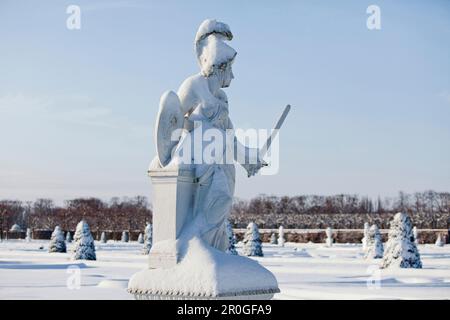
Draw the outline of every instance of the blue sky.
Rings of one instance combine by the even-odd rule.
[[[391,196],[402,190],[411,192],[429,189],[450,192],[450,1],[170,1],[18,1],[0,0],[0,198],[31,200],[40,197],[49,197],[59,201],[80,196],[95,196],[107,199],[113,196],[151,195],[151,183],[145,172],[155,153],[152,132],[160,95],[167,89],[176,90],[184,79],[198,71],[192,42],[199,24],[206,18],[215,18],[229,24],[235,36],[231,44],[238,52],[234,68],[235,79],[227,91],[233,123],[239,128],[271,128],[284,105],[289,103],[294,106],[281,132],[280,171],[278,175],[247,178],[242,170],[238,170],[236,195],[245,199],[261,193],[277,195],[355,193],[372,196]],[[369,31],[366,26],[366,9],[372,3],[381,8],[381,30]],[[81,7],[81,30],[68,30],[66,9],[71,3]]]

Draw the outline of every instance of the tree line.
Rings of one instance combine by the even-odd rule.
[[[24,231],[27,227],[33,230],[53,230],[56,226],[60,226],[62,230],[71,231],[75,230],[77,223],[84,218],[88,223],[92,232],[97,233],[104,230],[112,231],[135,230],[143,230],[148,222],[151,222],[152,216],[152,212],[147,198],[142,196],[138,196],[131,198],[112,198],[110,201],[106,202],[96,198],[81,198],[65,201],[63,206],[58,206],[50,199],[38,199],[34,202],[23,202],[15,200],[0,200],[0,235],[5,231],[9,231],[13,224],[18,224]]]
[[[409,214],[417,227],[433,229],[450,227],[450,192],[436,192],[431,190],[412,194],[401,192],[395,197],[391,197],[372,199],[366,196],[344,194],[328,196],[314,195],[285,196],[279,197],[275,196],[261,195],[249,200],[235,199],[232,209],[230,220],[233,226],[237,228],[244,228],[252,221],[256,222],[260,228],[278,228],[281,224],[286,228],[311,229],[328,227],[344,229],[353,229],[362,228],[364,222],[376,223],[382,228],[387,228],[389,221],[396,212],[405,212]],[[74,230],[77,223],[84,218],[89,224],[93,232],[107,231],[143,230],[147,222],[152,222],[152,213],[151,206],[147,198],[142,196],[137,196],[132,198],[113,198],[109,201],[105,201],[95,198],[82,198],[65,201],[62,206],[58,206],[50,199],[39,199],[33,202],[24,202],[16,200],[0,200],[0,236],[14,224],[18,224],[24,231],[26,228],[46,230],[52,230],[57,224],[64,230]]]
[[[427,229],[450,228],[450,192],[428,191],[412,193],[399,192],[398,196],[373,199],[366,196],[343,194],[326,196],[318,195],[302,195],[290,197],[286,196],[281,197],[265,195],[261,195],[250,200],[236,199],[233,205],[231,221],[234,226],[240,228],[245,228],[249,221],[255,221],[260,228],[277,228],[280,224],[287,228],[310,229],[331,227],[342,229],[353,229],[362,228],[365,222],[375,223],[382,228],[388,228],[390,219],[398,212],[408,213],[418,228]]]

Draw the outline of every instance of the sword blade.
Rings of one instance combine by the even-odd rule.
[[[266,154],[272,142],[275,138],[277,135],[279,130],[283,124],[291,108],[292,107],[288,104],[285,108],[283,112],[277,122],[271,134],[265,143],[260,152],[260,157],[263,158]]]

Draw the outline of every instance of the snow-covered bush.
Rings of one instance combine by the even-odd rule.
[[[325,232],[326,232],[326,237],[327,235],[326,241],[326,245],[329,247],[331,247],[333,243],[332,233],[332,229],[329,227],[328,227]]]
[[[121,238],[121,242],[129,242],[129,232],[127,231],[123,231],[122,234]]]
[[[367,250],[367,245],[369,230],[369,224],[370,223],[366,222],[364,224],[364,237],[362,239],[362,248],[365,253]]]
[[[436,246],[440,247],[444,246],[444,242],[443,242],[440,234],[438,234],[437,239],[435,243]]]
[[[143,253],[145,254],[149,254],[150,251],[152,246],[152,225],[149,223],[148,223],[145,229],[144,238],[144,242]]]
[[[270,241],[271,244],[275,245],[279,244],[278,243],[277,237],[275,233],[272,233]]]
[[[27,228],[26,232],[26,236],[25,240],[28,242],[31,242],[32,236],[31,229],[29,228]]]
[[[12,232],[22,232],[22,231],[21,227],[17,224],[14,224],[9,231]]]
[[[105,232],[103,232],[102,231],[101,236],[100,242],[103,243],[107,243],[107,237]]]
[[[369,230],[368,235],[366,248],[365,257],[367,259],[381,259],[383,256],[384,251],[381,234],[379,231],[378,227],[376,225],[372,225]]]
[[[236,243],[236,238],[233,231],[231,224],[228,220],[226,223],[226,231],[228,239],[228,244],[229,242],[228,248],[226,252],[234,255],[238,255],[238,254],[235,247]]]
[[[141,233],[139,233],[137,242],[141,244],[145,243],[144,242],[143,234]]]
[[[72,240],[72,236],[70,232],[71,231],[67,231],[66,237],[66,241],[67,243],[71,243],[73,239]]]
[[[394,217],[390,225],[389,238],[386,244],[385,251],[382,263],[382,268],[394,267],[407,268],[422,268],[422,265],[420,257],[414,238],[411,220],[407,214],[399,212]]]
[[[51,238],[49,246],[49,252],[51,253],[55,252],[64,253],[66,252],[66,247],[64,235],[60,227],[56,226],[51,236]]]
[[[94,241],[89,226],[85,220],[81,220],[78,224],[76,228],[76,233],[75,231],[74,239],[75,243],[73,248],[72,259],[75,260],[96,260],[96,257]]]
[[[279,231],[278,244],[283,247],[284,247],[285,242],[284,235],[284,230],[283,226],[281,226],[279,227]]]
[[[262,245],[262,243],[257,225],[255,223],[251,222],[247,227],[243,242],[244,244],[243,249],[244,255],[249,256],[263,256]]]

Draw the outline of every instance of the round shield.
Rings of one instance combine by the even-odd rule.
[[[181,104],[179,98],[175,92],[171,91],[167,91],[162,96],[160,100],[159,110],[157,115],[155,131],[157,154],[161,166],[165,166],[171,161],[171,153],[173,149],[178,143],[184,121],[184,115],[181,108]]]

